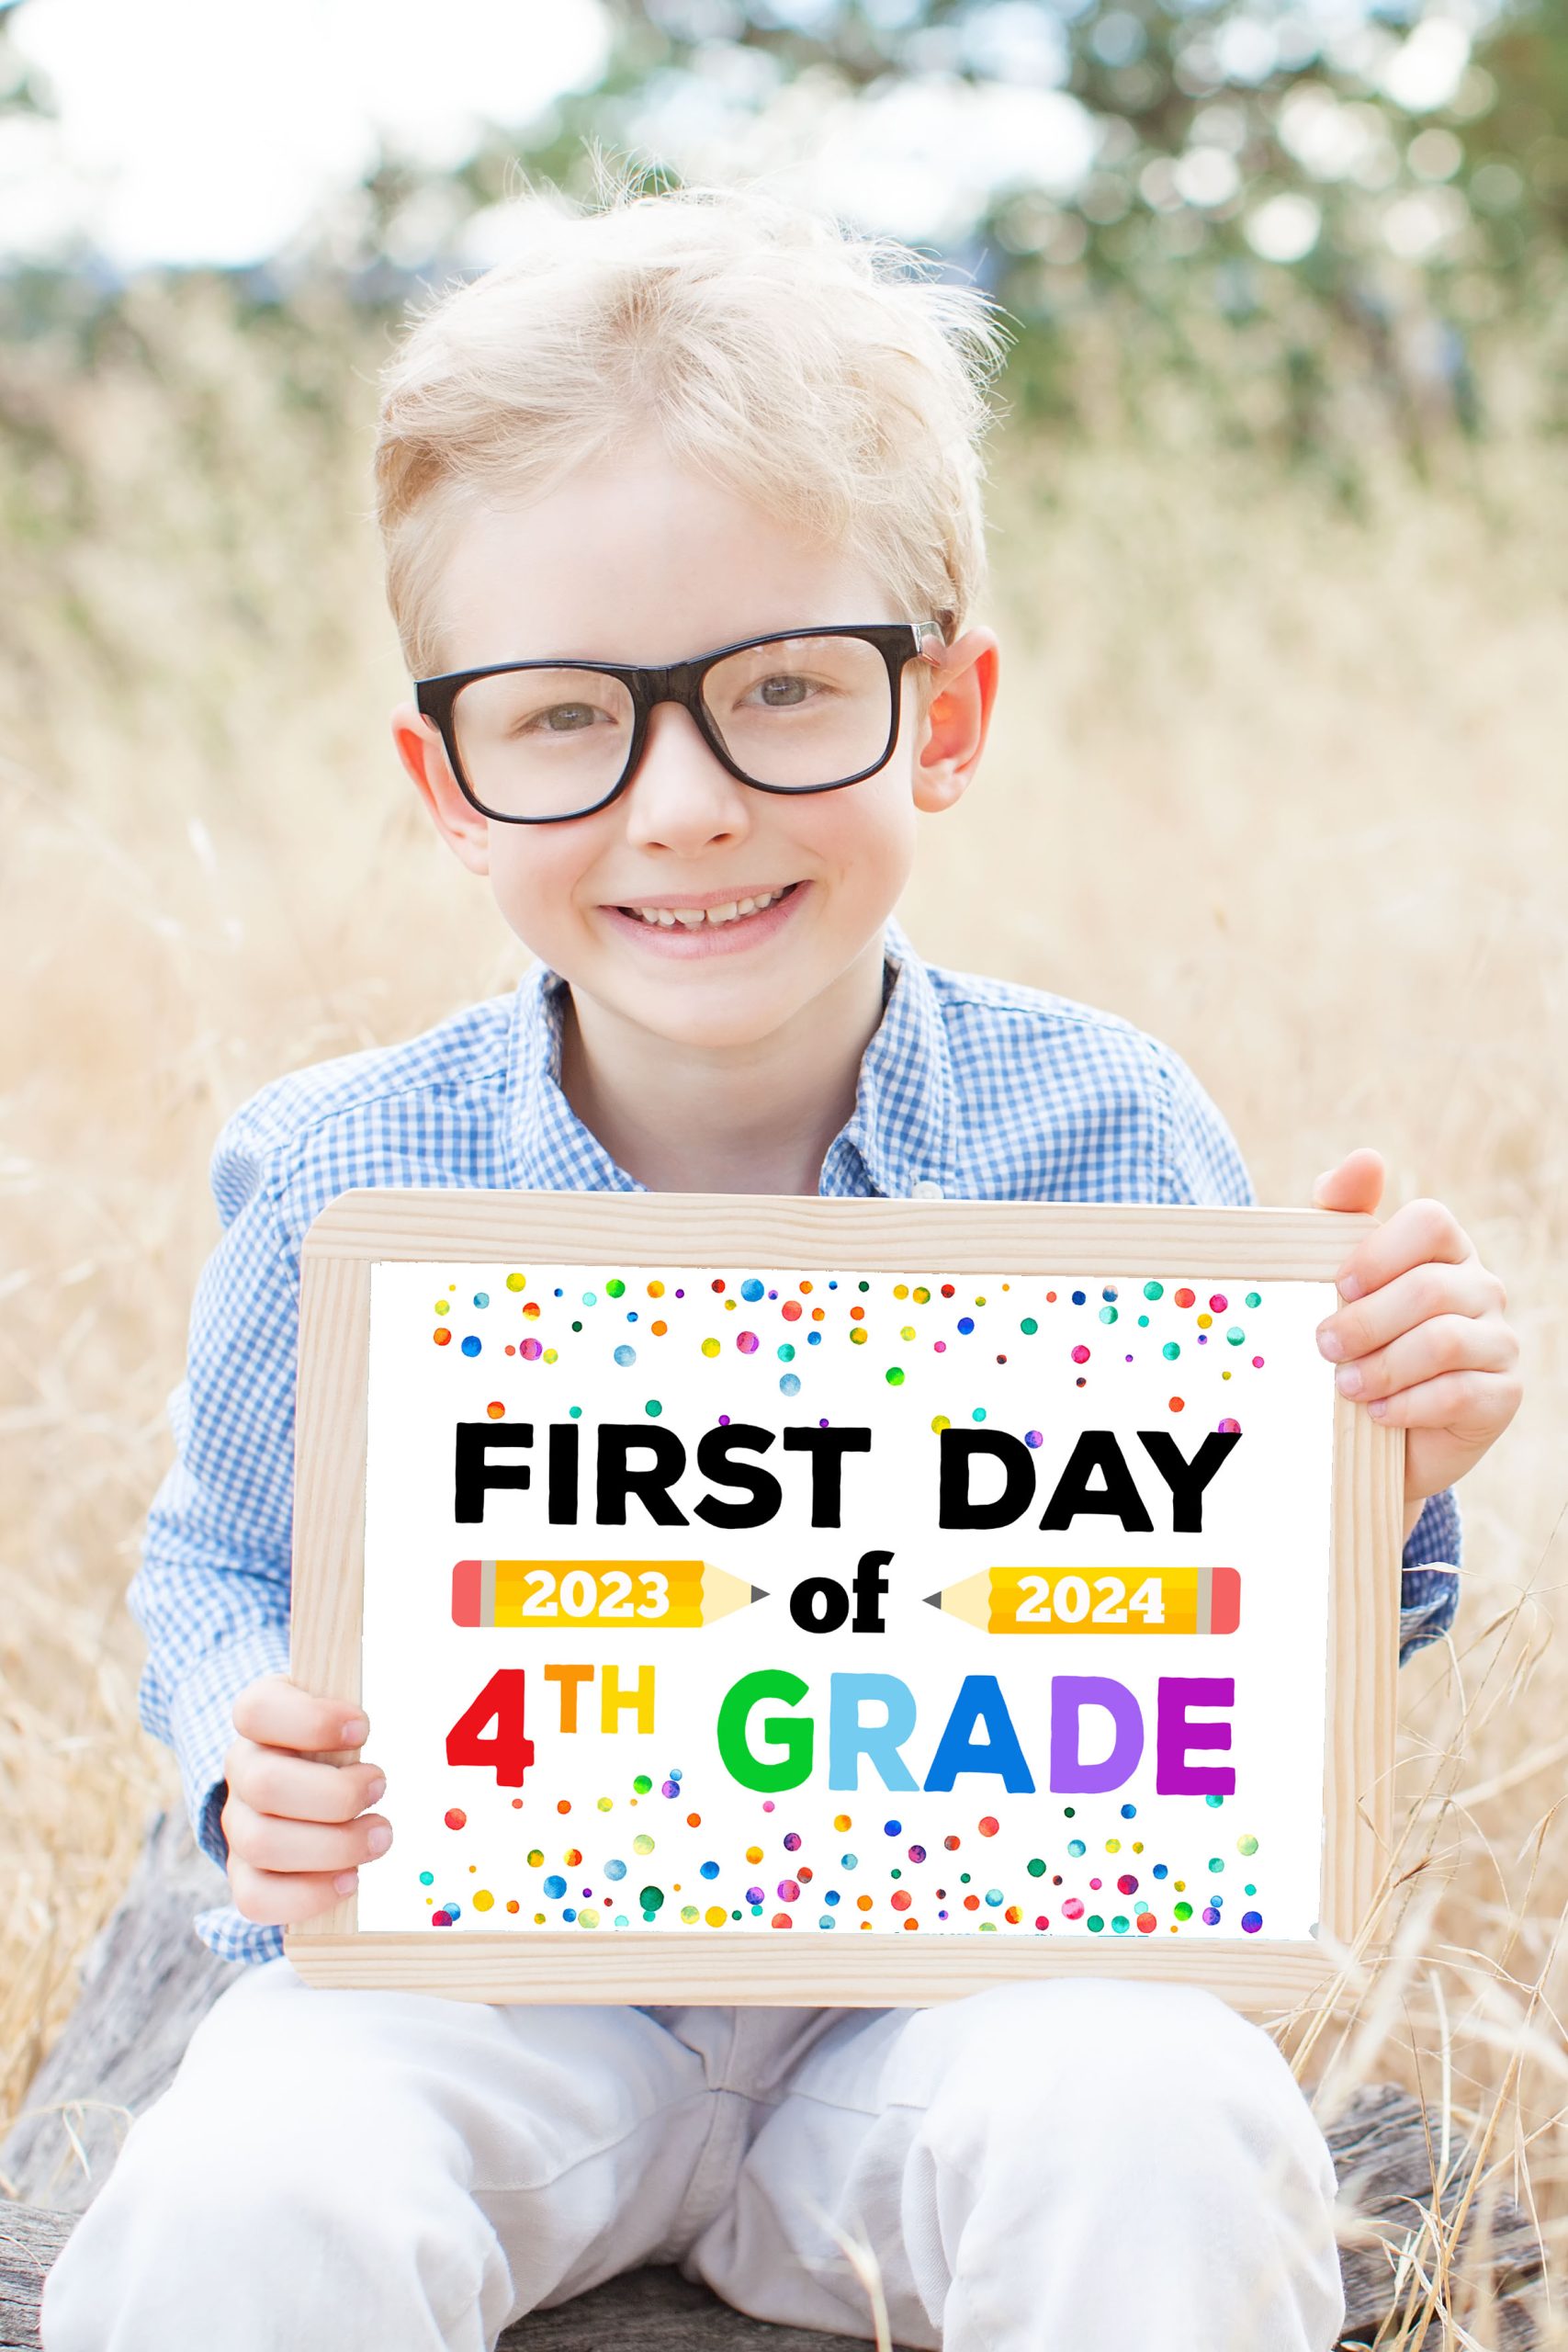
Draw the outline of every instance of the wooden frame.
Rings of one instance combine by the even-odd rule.
[[[1159,1276],[1177,1267],[1195,1278],[1330,1281],[1375,1219],[1311,1210],[1171,1208],[672,1194],[440,1192],[353,1191],[328,1205],[304,1238],[301,1276],[291,1676],[301,1688],[359,1698],[371,1264],[378,1261],[615,1260],[618,1263],[857,1265],[870,1272],[925,1264],[961,1275],[1007,1266],[1018,1272]],[[1378,1894],[1389,1856],[1403,1502],[1403,1438],[1336,1395],[1321,1924],[1334,1944],[1354,1945]],[[737,1938],[701,1947],[655,1936],[450,1930],[441,1938],[359,1932],[355,1895],[285,1936],[285,1952],[310,1984],[432,1990],[455,1998],[633,2003],[700,1997],[733,2003],[813,2004],[822,1999],[819,1947],[783,1939]],[[1202,1983],[1250,2011],[1281,2014],[1323,1993],[1337,1966],[1327,1948],[1312,1939],[1256,1946],[940,1937],[907,1942],[881,1935],[841,1939],[834,1954],[834,2005],[920,2005],[1006,1981],[1075,1974]]]

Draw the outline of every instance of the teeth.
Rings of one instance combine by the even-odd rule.
[[[706,925],[717,927],[768,908],[784,894],[782,889],[714,906],[705,910],[696,908],[639,907],[634,910],[649,926],[670,928],[678,924],[690,930]]]

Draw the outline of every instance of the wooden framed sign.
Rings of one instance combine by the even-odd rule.
[[[1339,1397],[1314,1332],[1337,1302],[1331,1277],[1371,1220],[1318,1212],[447,1191],[348,1193],[311,1227],[302,1267],[291,1676],[302,1686],[365,1704],[395,1840],[348,1900],[284,1939],[288,1957],[311,1984],[408,1987],[490,2001],[914,2004],[1050,1973],[1155,1974],[1209,1985],[1243,2007],[1278,2012],[1322,1988],[1365,1919],[1388,1859],[1404,1441]]]

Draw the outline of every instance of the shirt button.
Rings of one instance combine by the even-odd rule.
[[[914,1183],[911,1190],[911,1197],[921,1200],[940,1199],[943,1197],[942,1186],[931,1179],[920,1179]]]

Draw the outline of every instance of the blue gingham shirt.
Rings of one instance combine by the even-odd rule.
[[[363,1186],[638,1191],[570,1108],[558,1082],[563,982],[537,966],[511,992],[467,1008],[408,1042],[333,1059],[267,1084],[225,1124],[209,1171],[224,1233],[197,1283],[185,1379],[169,1400],[177,1456],[153,1501],[128,1603],[150,1646],[138,1693],[141,1724],[175,1749],[195,1837],[220,1869],[228,1858],[220,1823],[234,1696],[261,1675],[288,1671],[297,1317],[300,1240],[319,1211],[344,1191]],[[893,925],[887,927],[885,1015],[862,1060],[854,1111],[825,1155],[821,1195],[908,1197],[922,1187],[956,1199],[1249,1204],[1256,1197],[1235,1140],[1215,1107],[1180,1057],[1123,1019],[1055,994],[927,966]],[[1457,1601],[1459,1539],[1458,1508],[1448,1490],[1428,1499],[1404,1552],[1400,1660],[1448,1630]],[[197,1914],[195,1929],[220,1958],[259,1963],[283,1952],[283,1928],[247,1922],[231,1904]]]

